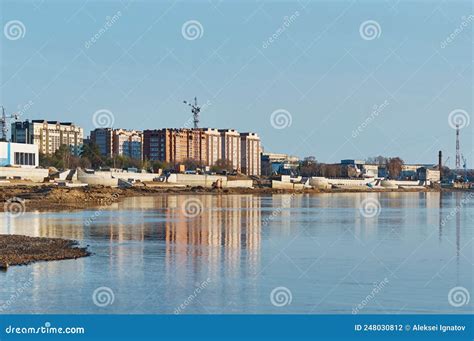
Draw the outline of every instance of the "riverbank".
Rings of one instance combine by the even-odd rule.
[[[198,187],[156,187],[140,186],[128,188],[114,188],[102,186],[70,187],[62,187],[49,185],[32,185],[0,186],[0,204],[0,211],[15,213],[23,211],[42,210],[78,209],[96,206],[109,205],[126,197],[163,195],[168,193],[177,194],[271,194],[291,194],[306,193],[310,194],[329,193],[359,193],[368,192],[372,193],[385,192],[417,192],[440,191],[432,188],[405,188],[401,189],[385,188],[376,188],[363,187],[359,188],[315,189],[309,188],[301,190],[294,190],[276,189],[264,187],[256,188],[239,188],[217,189]]]
[[[47,238],[31,237],[19,235],[0,235],[0,270],[6,270],[9,266],[18,265],[26,265],[33,262],[71,259],[75,259],[91,255],[86,248],[77,247],[77,242],[75,241],[57,238]]]

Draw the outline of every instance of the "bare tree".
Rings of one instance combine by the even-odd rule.
[[[299,168],[299,174],[306,177],[307,176],[315,176],[319,175],[320,169],[320,164],[318,164],[315,157],[313,156],[308,156],[310,157],[305,157],[303,161],[300,163]]]
[[[399,157],[392,157],[394,158],[389,158],[386,163],[387,171],[388,169],[389,176],[391,179],[395,179],[399,177],[401,173],[402,167],[404,165],[404,161]]]
[[[233,165],[231,161],[227,159],[218,159],[215,163],[211,168],[212,171],[217,172],[227,171],[229,172],[233,171]]]
[[[388,160],[388,158],[383,156],[379,155],[380,156],[370,157],[365,160],[367,164],[373,164],[381,166],[386,164]]]

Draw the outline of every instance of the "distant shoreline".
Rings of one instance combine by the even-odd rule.
[[[283,194],[315,194],[348,193],[402,193],[463,191],[459,189],[407,188],[402,189],[394,188],[382,188],[372,189],[367,187],[347,189],[343,188],[333,189],[312,189],[294,190],[263,188],[242,188],[216,189],[197,187],[176,188],[150,187],[144,186],[128,188],[115,188],[99,186],[93,186],[69,188],[43,184],[34,186],[28,185],[0,186],[1,212],[10,212],[10,206],[16,205],[15,209],[20,211],[43,210],[55,210],[82,209],[100,206],[107,206],[128,197],[147,196],[157,196],[169,194],[187,194],[202,195],[206,194],[217,195],[248,194],[262,195]]]

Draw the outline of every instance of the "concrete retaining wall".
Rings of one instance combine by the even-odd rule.
[[[345,186],[349,187],[360,186],[367,186],[368,183],[374,182],[374,179],[332,179],[328,178],[327,180],[330,185],[345,187]]]
[[[425,185],[425,181],[418,181],[398,180],[382,180],[381,182],[381,186],[387,188],[409,187],[417,187]]]
[[[154,181],[152,180],[160,176],[156,173],[143,173],[123,172],[118,172],[112,171],[111,174],[114,178],[121,179],[127,181],[130,179],[142,181],[142,182],[147,181]]]
[[[118,179],[116,178],[112,178],[111,176],[111,172],[108,172],[98,171],[92,174],[84,172],[84,171],[78,169],[77,171],[78,175],[78,180],[83,183],[85,183],[89,185],[101,185],[106,186],[117,187],[118,185]]]
[[[251,180],[229,180],[231,181],[227,181],[227,184],[223,187],[232,188],[252,188],[253,186],[253,181]]]
[[[272,188],[277,189],[283,189],[296,190],[300,190],[304,189],[304,184],[300,184],[296,183],[286,182],[274,180],[272,180]]]
[[[25,180],[29,180],[35,182],[43,182],[46,177],[48,177],[48,169],[25,168],[5,167],[0,167],[0,177],[4,177],[8,179],[19,178]]]
[[[182,184],[188,186],[193,186],[212,187],[213,182],[214,184],[219,178],[222,182],[222,186],[226,188],[227,182],[227,177],[218,175],[207,175],[185,174],[171,174],[167,179],[167,183],[173,183]]]

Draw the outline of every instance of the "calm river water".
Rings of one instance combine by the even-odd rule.
[[[0,313],[206,313],[473,313],[473,280],[474,193],[348,193],[344,194],[296,195],[165,195],[157,197],[136,197],[96,210],[49,212],[28,212],[16,218],[0,213],[0,233],[69,238],[89,246],[92,256],[84,259],[37,263],[28,266],[14,267],[0,274]]]

